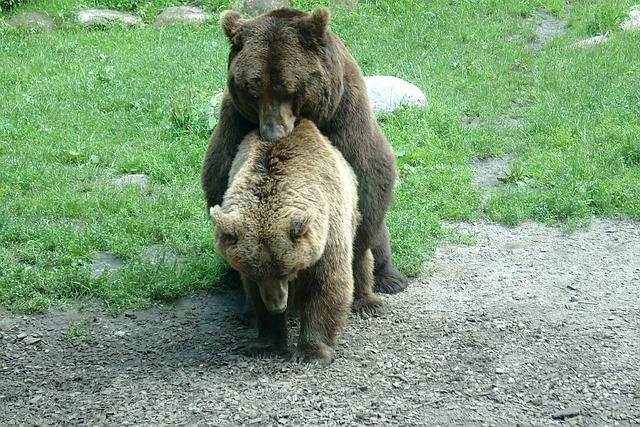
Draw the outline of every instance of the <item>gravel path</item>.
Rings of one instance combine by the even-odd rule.
[[[597,222],[589,229],[566,236],[556,229],[533,224],[511,229],[493,225],[450,225],[475,236],[475,246],[452,245],[439,248],[428,267],[429,274],[414,281],[406,292],[384,298],[389,308],[384,316],[367,319],[351,318],[341,340],[336,361],[328,368],[299,365],[281,359],[253,360],[239,355],[242,344],[255,334],[234,315],[240,298],[235,293],[184,299],[173,305],[111,317],[101,312],[69,311],[23,317],[0,312],[0,425],[252,425],[541,425],[637,425],[640,421],[640,226],[637,222]]]

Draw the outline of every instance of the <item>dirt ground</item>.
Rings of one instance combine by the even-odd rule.
[[[339,344],[336,361],[327,368],[294,364],[284,359],[252,360],[241,355],[242,346],[255,334],[235,315],[241,302],[237,293],[186,298],[174,304],[137,312],[127,312],[116,318],[98,311],[68,311],[29,316],[0,313],[0,425],[275,425],[561,425],[638,425],[640,415],[640,222],[597,222],[589,229],[565,236],[557,229],[530,223],[514,229],[484,224],[449,224],[477,239],[474,246],[454,245],[439,247],[424,276],[413,281],[405,293],[384,297],[388,308],[382,317],[363,319],[352,316]]]

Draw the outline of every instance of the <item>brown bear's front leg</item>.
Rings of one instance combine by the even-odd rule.
[[[346,322],[350,309],[353,293],[353,284],[352,277],[344,277],[343,272],[348,271],[339,267],[324,277],[318,277],[317,283],[310,282],[305,286],[299,286],[297,298],[301,319],[301,329],[298,344],[294,357],[296,361],[308,363],[317,363],[323,366],[329,365],[333,360],[338,335]]]
[[[373,294],[373,257],[371,251],[367,250],[355,250],[353,262],[354,291],[352,309],[355,313],[373,315],[379,313],[383,310],[383,304],[381,300]]]
[[[219,122],[213,132],[204,160],[201,175],[201,184],[207,200],[207,209],[221,203],[225,192],[228,186],[228,175],[239,145],[242,140],[251,130],[256,129],[258,125],[252,124],[243,117],[233,105],[226,91],[221,106]]]
[[[272,354],[282,354],[286,352],[287,348],[287,312],[275,315],[270,314],[267,310],[261,297],[257,284],[243,277],[243,283],[247,297],[254,309],[256,316],[256,320],[258,331],[258,338],[252,345],[248,346],[245,352],[248,356],[261,358],[270,356]]]

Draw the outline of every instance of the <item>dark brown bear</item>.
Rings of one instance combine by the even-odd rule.
[[[396,173],[394,156],[373,115],[361,70],[337,36],[328,30],[329,11],[320,7],[309,14],[293,9],[279,9],[250,20],[242,19],[238,12],[226,11],[221,18],[221,26],[231,43],[228,65],[228,76],[218,124],[213,133],[203,164],[202,183],[209,207],[219,204],[228,185],[228,174],[239,144],[248,133],[257,128],[264,140],[275,140],[290,133],[300,118],[311,119],[350,164],[358,178],[359,208],[362,218],[354,244],[354,311],[375,312],[381,308],[380,300],[372,296],[365,279],[367,250],[371,249],[375,259],[375,289],[381,292],[394,293],[406,288],[407,280],[392,264],[388,229],[384,223],[384,215],[391,202]]]

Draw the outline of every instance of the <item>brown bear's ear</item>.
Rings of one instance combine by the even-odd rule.
[[[296,240],[308,233],[309,231],[312,220],[312,216],[308,213],[294,215],[291,219],[289,233],[291,240]]]
[[[235,227],[232,215],[224,213],[219,205],[214,205],[216,206],[210,208],[209,214],[215,225],[218,235],[225,241],[229,243],[237,241],[237,236],[235,231]]]
[[[303,31],[314,37],[320,42],[324,42],[328,28],[330,13],[328,9],[324,7],[320,7],[313,10],[307,17],[303,18]]]
[[[220,24],[226,36],[232,41],[239,31],[241,27],[246,21],[242,18],[240,13],[236,11],[231,10],[223,11],[220,17]]]

